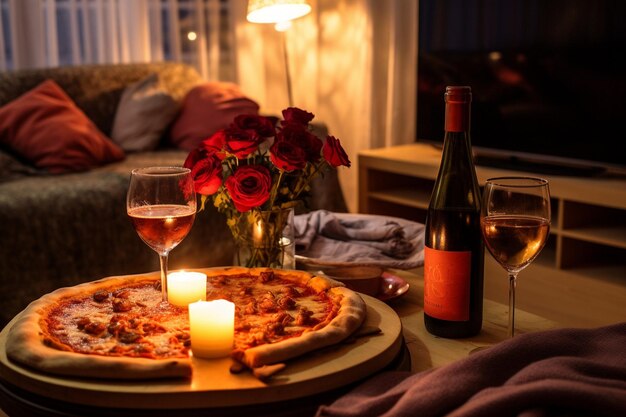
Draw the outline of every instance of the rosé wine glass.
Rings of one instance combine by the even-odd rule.
[[[516,279],[519,272],[528,266],[538,255],[546,243],[549,233],[551,218],[550,196],[548,181],[540,178],[524,177],[503,177],[487,179],[483,194],[483,201],[481,211],[481,228],[485,244],[488,250],[497,262],[509,273],[509,312],[508,333],[509,337],[513,337],[514,333]]]
[[[193,180],[189,169],[181,167],[150,167],[134,169],[131,173],[127,198],[127,212],[137,233],[142,240],[160,256],[161,288],[163,301],[167,303],[167,288],[168,256],[170,251],[174,248],[187,236],[193,224],[196,212],[196,197]]]

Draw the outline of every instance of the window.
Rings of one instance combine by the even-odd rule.
[[[17,69],[21,68],[101,63],[141,62],[171,60],[184,62],[196,67],[205,78],[228,80],[234,79],[233,40],[229,0],[91,0],[0,0],[0,69]],[[49,13],[53,13],[55,18],[50,18]]]

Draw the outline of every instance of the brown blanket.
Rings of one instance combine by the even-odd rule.
[[[561,329],[521,335],[449,365],[417,374],[390,372],[379,374],[328,406],[320,407],[317,416],[417,416],[421,417],[436,416],[462,417],[495,416],[543,417],[588,416],[626,416],[626,322],[596,329]]]

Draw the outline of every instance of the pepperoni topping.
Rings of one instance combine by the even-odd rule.
[[[156,358],[183,358],[188,356],[191,343],[187,309],[161,303],[160,280],[148,280],[121,287],[102,288],[81,297],[69,297],[62,300],[50,311],[46,321],[47,325],[45,343],[54,348],[96,355]],[[338,306],[323,292],[317,295],[311,288],[282,278],[279,274],[268,271],[255,276],[245,274],[209,277],[207,281],[207,300],[226,299],[235,302],[235,350],[240,351],[263,344],[279,342],[284,339],[297,336],[336,315]]]
[[[96,291],[98,292],[94,293],[93,298],[96,302],[102,302],[109,298],[109,293],[105,291]]]
[[[114,299],[112,303],[114,313],[115,312],[127,312],[131,310],[133,306],[131,301],[127,299]]]

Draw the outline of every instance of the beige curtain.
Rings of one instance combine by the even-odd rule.
[[[87,64],[146,62],[169,60],[182,61],[195,66],[205,79],[221,79],[230,80],[234,78],[234,69],[231,57],[223,57],[220,43],[226,35],[230,40],[230,25],[222,25],[220,7],[229,5],[218,0],[195,0],[182,2],[177,0],[0,0],[0,9],[8,19],[8,27],[4,27],[0,18],[0,70]],[[184,8],[184,17],[182,21],[179,12]],[[10,34],[5,40],[3,28]],[[196,36],[192,39],[188,38],[192,31]],[[165,10],[167,20],[162,17]]]
[[[285,32],[293,90],[294,105],[313,112],[318,120],[327,124],[331,134],[339,138],[347,151],[353,164],[352,168],[340,170],[340,180],[350,211],[354,212],[357,208],[358,170],[357,155],[360,150],[412,142],[415,137],[415,122],[417,58],[417,0],[312,0],[313,12],[293,22],[293,27]],[[247,0],[234,0],[232,10],[235,21],[238,70],[238,81],[244,90],[261,104],[263,112],[277,114],[288,105],[285,68],[282,51],[284,34],[275,31],[272,26],[248,23],[245,19]]]
[[[3,6],[8,12],[12,55],[10,68],[2,69],[16,69],[97,63],[146,62],[152,59],[149,37],[149,8],[158,4],[150,0],[119,1],[114,0],[10,0]],[[0,43],[5,44],[6,40],[0,38]]]

